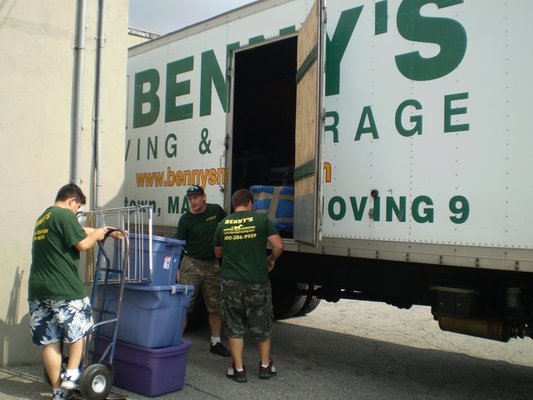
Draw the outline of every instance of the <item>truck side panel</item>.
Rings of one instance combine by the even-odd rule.
[[[529,149],[533,148],[533,137],[527,130],[533,125],[532,56],[525,46],[533,36],[533,26],[527,21],[533,10],[533,3],[526,1],[513,2],[493,1],[489,7],[482,1],[435,2],[419,8],[410,8],[409,2],[387,1],[387,19],[372,2],[340,2],[328,9],[328,23],[335,27],[352,4],[359,12],[340,66],[339,83],[326,88],[325,172],[323,237],[468,246],[531,249],[533,215],[527,211],[533,200],[533,191],[528,177],[533,165]],[[329,37],[335,39],[335,33],[328,29]]]

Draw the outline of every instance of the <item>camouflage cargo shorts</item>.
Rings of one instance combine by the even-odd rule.
[[[222,287],[222,297],[221,318],[229,338],[243,338],[247,330],[255,341],[261,342],[271,338],[272,334],[273,309],[270,283],[258,284],[247,284],[240,282],[229,280],[223,280]]]
[[[221,300],[221,277],[220,279],[221,269],[217,260],[200,260],[185,255],[182,260],[179,269],[179,274],[178,283],[190,285],[194,285],[195,289],[189,305],[189,312],[193,311],[200,291],[202,292],[207,311],[210,312],[219,312]]]

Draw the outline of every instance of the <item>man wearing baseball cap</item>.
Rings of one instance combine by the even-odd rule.
[[[214,233],[218,224],[226,215],[222,207],[217,204],[206,203],[206,195],[203,188],[198,185],[193,185],[187,188],[186,194],[190,209],[179,218],[176,238],[185,241],[184,254],[178,272],[177,281],[182,284],[195,285],[195,290],[189,305],[189,312],[193,311],[199,292],[202,292],[207,311],[211,333],[211,343],[210,352],[222,356],[229,357],[230,353],[221,342],[221,322],[219,313],[221,301],[220,278],[221,269],[215,256],[213,243]]]

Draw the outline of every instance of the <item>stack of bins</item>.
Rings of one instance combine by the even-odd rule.
[[[157,396],[183,388],[188,352],[191,346],[191,341],[182,340],[182,330],[194,286],[175,284],[177,273],[184,242],[152,235],[152,255],[153,269],[150,277],[143,272],[144,282],[125,285],[118,325],[118,330],[113,361],[114,375],[113,381],[116,386],[149,397]],[[144,265],[148,266],[149,256],[148,236],[130,234],[130,269],[141,263],[138,257],[143,258]],[[117,287],[114,293],[108,294],[108,310],[118,300],[119,292]],[[111,332],[104,329],[103,348],[109,343]]]

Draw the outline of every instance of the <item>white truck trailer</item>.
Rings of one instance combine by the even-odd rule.
[[[150,204],[155,212],[156,232],[173,235],[179,216],[188,208],[184,190],[193,183],[205,186],[209,202],[220,203],[230,212],[230,196],[237,188],[261,185],[272,187],[294,187],[293,229],[283,232],[286,250],[272,275],[275,311],[278,318],[310,312],[321,298],[331,301],[346,298],[381,301],[397,306],[428,305],[442,329],[501,341],[532,335],[533,301],[533,185],[533,54],[531,50],[533,3],[529,0],[327,0],[263,0],[129,49],[125,205]]]

